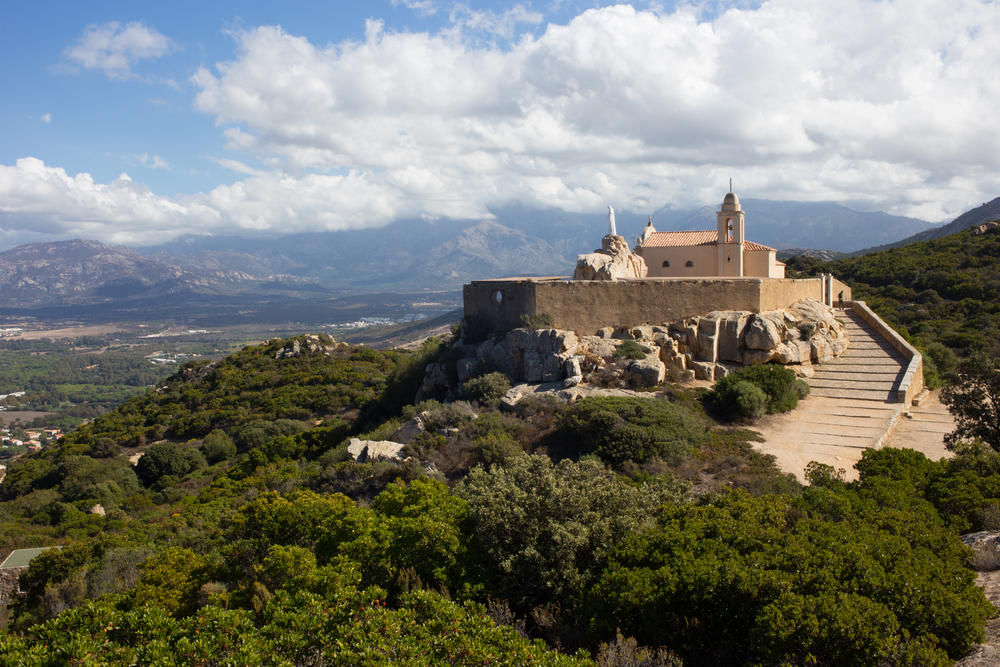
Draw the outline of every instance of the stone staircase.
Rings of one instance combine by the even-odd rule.
[[[894,401],[896,391],[905,371],[907,360],[872,330],[870,326],[848,309],[836,309],[836,315],[845,325],[850,343],[845,355],[816,366],[814,377],[807,381],[811,388],[813,395],[839,399],[851,399],[881,402]]]
[[[838,309],[835,314],[846,326],[850,342],[845,354],[834,360],[815,366],[815,376],[807,379],[811,392],[793,412],[767,418],[758,429],[766,440],[754,446],[762,451],[775,455],[782,469],[791,472],[804,481],[803,470],[809,462],[815,460],[845,471],[848,479],[857,478],[853,467],[866,448],[878,448],[904,408],[903,404],[895,402],[895,395],[906,368],[907,361],[849,309]]]

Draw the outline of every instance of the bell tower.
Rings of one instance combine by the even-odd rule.
[[[722,204],[721,210],[717,212],[717,230],[718,268],[717,275],[740,277],[744,275],[743,259],[744,253],[744,213],[741,209],[739,199],[733,192],[730,183],[730,191],[725,197]]]

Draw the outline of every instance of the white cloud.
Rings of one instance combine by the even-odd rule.
[[[434,15],[438,10],[438,3],[434,0],[392,0],[392,5],[397,6],[402,5],[422,15],[427,16]]]
[[[168,162],[158,155],[150,155],[147,153],[143,153],[138,156],[138,162],[143,166],[152,169],[170,169]]]
[[[197,106],[226,126],[231,147],[273,156],[291,170],[352,169],[411,184],[407,194],[429,210],[441,191],[464,199],[463,208],[483,212],[489,206],[514,199],[587,211],[602,199],[629,208],[714,201],[731,173],[756,196],[862,201],[897,212],[946,217],[1000,190],[997,176],[968,177],[972,172],[995,173],[1000,165],[1000,140],[986,112],[1000,97],[1000,81],[985,74],[994,66],[1000,6],[969,0],[954,3],[845,1],[832,4],[777,0],[754,10],[728,10],[707,21],[684,6],[672,13],[640,12],[626,5],[586,11],[567,25],[549,25],[541,36],[523,36],[507,49],[471,41],[454,29],[439,34],[386,32],[378,22],[369,23],[365,41],[321,47],[271,26],[239,33],[239,52],[233,61],[196,72]],[[434,180],[414,182],[403,177],[414,167],[434,174]]]
[[[412,216],[471,218],[488,216],[490,208],[513,202],[603,215],[605,205],[646,213],[669,203],[679,206],[718,202],[731,175],[742,197],[845,201],[930,219],[944,219],[1000,194],[1000,138],[988,113],[1000,98],[1000,79],[990,76],[1000,35],[1000,4],[966,0],[943,4],[928,0],[842,1],[771,0],[754,9],[645,11],[622,5],[586,11],[565,25],[548,25],[540,34],[512,32],[502,45],[483,39],[486,23],[450,26],[438,34],[390,32],[378,21],[367,22],[364,40],[321,46],[272,26],[239,32],[233,60],[196,71],[197,108],[214,117],[233,156],[208,158],[246,178],[186,197],[161,197],[125,178],[104,184],[28,159],[0,169],[0,213],[5,224],[39,224],[55,233],[83,234],[118,242],[145,243],[186,232],[293,231],[369,227]],[[514,26],[531,25],[512,15]]]
[[[241,161],[235,159],[206,156],[207,159],[225,168],[235,172],[249,175],[260,176],[265,174],[266,172],[252,167]]]
[[[43,113],[40,117],[41,122],[42,122],[46,124],[50,124],[52,120],[52,118],[51,113]]]
[[[217,211],[196,200],[176,200],[156,195],[124,174],[107,184],[95,183],[90,174],[82,173],[71,177],[63,169],[48,166],[36,158],[21,158],[12,166],[0,165],[0,227],[8,231],[21,231],[101,239],[109,242],[143,244],[171,238],[178,234],[193,233],[220,227],[221,217]]]
[[[123,25],[113,21],[104,24],[88,26],[81,38],[64,53],[69,61],[77,66],[99,70],[111,79],[127,79],[135,76],[131,69],[137,60],[157,58],[170,52],[174,47],[174,42],[154,29],[134,21]]]

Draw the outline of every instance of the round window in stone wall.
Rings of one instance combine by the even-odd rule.
[[[502,305],[503,299],[503,294],[501,290],[496,290],[493,295],[494,302],[498,305]]]
[[[687,267],[693,267],[693,261],[689,260],[688,260],[685,265]]]
[[[669,267],[670,265],[670,264],[669,260],[664,260],[662,264],[663,267]]]

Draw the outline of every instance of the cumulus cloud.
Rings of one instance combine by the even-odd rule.
[[[797,200],[833,200],[930,219],[945,219],[1000,193],[1000,140],[989,113],[1000,96],[1000,79],[990,76],[1000,35],[1000,4],[969,0],[940,4],[929,0],[839,1],[772,0],[755,8],[742,6],[705,13],[695,5],[646,12],[624,5],[588,10],[565,24],[519,33],[537,19],[525,6],[477,19],[463,13],[438,33],[393,32],[378,21],[368,21],[363,40],[320,45],[270,25],[237,33],[234,58],[194,73],[197,109],[214,117],[233,156],[207,158],[242,175],[241,180],[185,197],[163,198],[124,177],[103,185],[31,159],[0,169],[0,215],[124,243],[189,232],[290,231],[369,227],[412,216],[468,218],[487,217],[492,208],[513,202],[601,215],[605,205],[645,213],[669,203],[680,206],[717,202],[731,175],[741,196]],[[490,29],[502,35],[498,41],[482,38]]]
[[[731,173],[746,193],[762,197],[847,200],[940,219],[997,192],[1000,140],[986,111],[1000,96],[1000,81],[984,74],[992,69],[1000,22],[1000,7],[993,3],[869,2],[806,3],[798,0],[774,0],[754,9],[731,9],[704,20],[690,7],[655,14],[620,5],[586,11],[566,25],[549,25],[541,36],[524,36],[509,48],[480,44],[453,30],[438,34],[390,32],[370,21],[364,41],[321,47],[271,26],[239,33],[236,59],[196,73],[197,106],[226,126],[230,147],[275,156],[292,170],[353,169],[386,176],[388,184],[406,183],[406,197],[426,198],[425,210],[451,208],[435,204],[442,192],[464,197],[463,208],[480,212],[511,199],[587,211],[603,201],[634,209],[713,201]],[[413,179],[414,170],[434,177]]]
[[[157,58],[167,54],[174,48],[174,42],[154,29],[135,21],[123,25],[113,21],[104,24],[88,26],[78,41],[65,52],[66,57],[73,65],[102,71],[108,77],[114,79],[127,79],[136,76],[132,71],[134,63],[143,59]]]
[[[43,113],[39,118],[42,122],[46,124],[50,124],[52,120],[52,118],[51,113]]]

